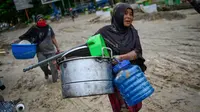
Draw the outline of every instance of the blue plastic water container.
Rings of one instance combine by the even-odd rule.
[[[34,57],[36,53],[36,46],[37,48],[36,44],[29,44],[31,45],[23,44],[25,45],[21,44],[13,44],[11,45],[12,49],[12,52],[15,58],[18,59],[30,59],[34,58]]]
[[[126,102],[128,106],[133,106],[136,104],[137,104],[151,95],[154,91],[153,87],[151,85],[146,78],[140,67],[136,65],[131,65],[131,64],[128,60],[124,60],[113,67],[113,71],[117,74],[115,80],[114,78],[114,83],[116,87],[117,87],[120,92],[120,93]]]

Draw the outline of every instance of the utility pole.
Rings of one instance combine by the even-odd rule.
[[[68,1],[69,8],[71,8],[70,0],[66,0]]]
[[[113,0],[109,0],[109,4],[110,4],[112,8],[114,3]]]
[[[65,5],[63,0],[61,0],[63,6],[64,12],[65,14],[66,8],[65,10]]]

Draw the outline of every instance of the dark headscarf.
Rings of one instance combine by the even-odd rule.
[[[132,25],[128,27],[125,27],[124,24],[124,18],[125,12],[127,9],[131,9],[133,11],[132,7],[128,4],[124,3],[119,3],[121,4],[116,5],[114,9],[113,10],[112,16],[111,25],[106,26],[100,29],[95,33],[98,34],[100,33],[103,37],[106,43],[107,47],[110,47],[113,51],[114,55],[118,55],[125,54],[133,50],[135,50],[135,51],[137,54],[138,59],[132,62],[138,64],[144,70],[142,71],[146,70],[146,66],[144,64],[144,59],[142,56],[142,50],[139,38],[137,31]]]

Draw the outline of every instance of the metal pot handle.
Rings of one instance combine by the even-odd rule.
[[[107,47],[102,47],[102,57],[105,57],[104,53],[104,49],[105,51],[106,49],[110,51],[110,58],[113,58],[113,52],[111,48]]]

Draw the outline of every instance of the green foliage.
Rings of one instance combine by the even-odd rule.
[[[45,19],[47,20],[50,19],[50,15],[45,15],[44,18]]]
[[[10,23],[12,22],[14,24],[18,23],[18,19],[21,21],[19,22],[30,23],[31,20],[29,21],[27,21],[27,16],[26,18],[25,10],[23,10],[17,11],[14,4],[13,0],[4,0],[0,2],[0,22],[6,22]],[[28,9],[28,12],[30,19],[32,19],[32,15],[36,15],[35,16],[38,14],[48,15],[52,13],[52,10],[47,3],[46,5],[41,4],[41,0],[32,0],[32,4],[35,6],[32,8]],[[49,18],[48,16],[47,18]]]
[[[92,0],[92,1],[96,7],[96,0]]]
[[[121,2],[121,0],[115,0],[115,3]]]

